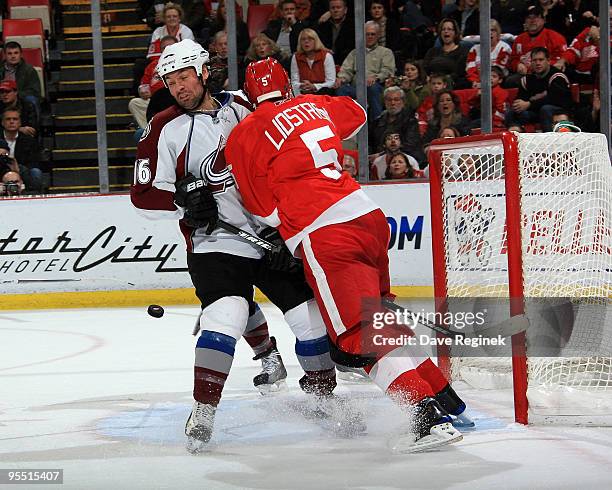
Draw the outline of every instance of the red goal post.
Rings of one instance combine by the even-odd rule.
[[[527,296],[608,297],[612,289],[612,175],[605,137],[599,134],[573,133],[518,134],[504,132],[493,134],[434,140],[429,149],[434,287],[437,306],[443,309],[446,298],[467,296],[510,297],[508,317],[524,313],[524,300]],[[503,370],[513,382],[515,421],[527,424],[530,405],[546,411],[549,403],[554,414],[572,413],[576,389],[595,394],[598,400],[609,397],[612,415],[612,361],[604,357],[551,359],[529,358],[525,332],[512,336],[512,362],[497,359],[463,360],[454,360],[448,348],[438,348],[439,365],[453,379],[461,372],[487,380],[499,378]],[[562,405],[560,393],[567,396],[567,407]]]

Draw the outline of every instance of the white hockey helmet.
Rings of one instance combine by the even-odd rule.
[[[157,72],[167,88],[165,75],[184,68],[193,67],[198,77],[201,77],[203,71],[202,67],[209,62],[209,53],[199,44],[190,39],[186,39],[166,47],[161,56],[157,66]]]

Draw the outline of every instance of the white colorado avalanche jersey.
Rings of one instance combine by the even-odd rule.
[[[218,111],[196,112],[187,112],[177,106],[173,106],[153,117],[139,142],[134,172],[134,182],[131,188],[131,201],[146,217],[154,219],[178,219],[181,231],[186,241],[187,250],[195,253],[222,252],[250,258],[259,258],[263,255],[260,249],[247,241],[218,228],[209,236],[203,228],[195,230],[182,223],[183,211],[174,204],[175,183],[190,173],[206,181],[218,204],[219,218],[250,233],[256,233],[259,228],[253,217],[244,208],[233,178],[226,165],[224,150],[228,136],[234,127],[250,113],[250,106],[244,99],[232,93],[224,92],[214,95],[220,104]]]

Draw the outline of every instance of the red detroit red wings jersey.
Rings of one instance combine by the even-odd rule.
[[[235,178],[245,207],[263,222],[278,228],[292,253],[306,234],[326,225],[348,221],[378,208],[365,194],[351,177],[340,169],[343,153],[341,141],[354,135],[366,123],[366,114],[362,107],[351,98],[310,95],[303,95],[280,102],[265,102],[237,126],[230,135],[226,148],[226,160]]]

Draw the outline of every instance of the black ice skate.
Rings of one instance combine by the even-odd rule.
[[[188,438],[186,447],[189,452],[195,454],[201,452],[206,449],[212,436],[213,427],[216,407],[212,405],[202,403],[195,401],[192,411],[186,423],[185,432]]]
[[[449,384],[434,396],[435,398],[444,410],[451,415],[453,426],[457,428],[471,428],[475,427],[475,423],[466,412],[466,404],[459,396]]]
[[[394,451],[402,453],[412,453],[425,451],[433,449],[460,441],[463,437],[461,433],[452,425],[451,418],[434,398],[425,398],[413,407],[413,421],[411,429],[408,433],[398,435],[390,441],[390,446]]]
[[[272,345],[269,349],[254,357],[253,360],[261,360],[262,364],[262,372],[253,378],[254,386],[264,395],[285,390],[286,386],[285,381],[287,377],[287,373],[280,354],[276,346],[276,341],[274,337],[270,337]]]

